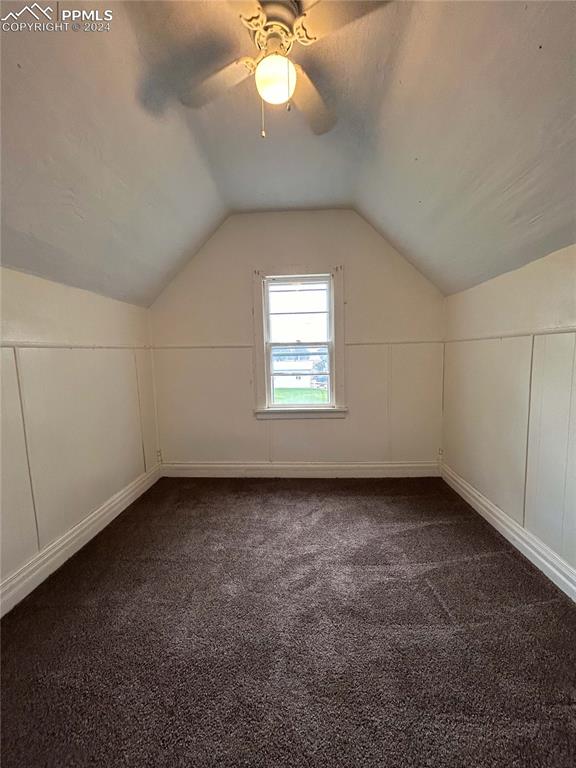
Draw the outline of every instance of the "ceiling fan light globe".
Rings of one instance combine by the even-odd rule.
[[[271,54],[262,59],[257,66],[255,74],[256,87],[261,98],[268,103],[277,105],[285,103],[290,100],[295,90],[297,74],[293,63],[285,56],[278,54]]]

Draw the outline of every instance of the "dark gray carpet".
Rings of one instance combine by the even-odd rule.
[[[2,768],[100,766],[321,768],[394,767],[515,768],[575,768],[576,759],[576,607],[501,538],[440,480],[164,480],[155,486],[2,621],[3,667]]]

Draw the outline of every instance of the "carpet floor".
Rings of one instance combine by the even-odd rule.
[[[576,607],[439,479],[373,480],[212,480],[162,479],[8,615],[2,621],[2,768],[132,767],[177,768],[452,768],[573,768],[576,764]]]

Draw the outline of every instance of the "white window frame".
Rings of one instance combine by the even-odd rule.
[[[332,408],[335,403],[334,372],[333,368],[334,362],[333,282],[331,274],[320,274],[316,275],[268,276],[263,278],[263,301],[266,393],[266,403],[268,409],[279,407],[273,403],[271,362],[273,349],[289,346],[295,348],[303,348],[319,346],[326,347],[328,352],[329,369],[328,373],[330,386],[329,393],[329,403],[320,405],[321,408]],[[308,341],[270,342],[270,330],[269,285],[276,283],[296,282],[302,284],[308,284],[323,283],[328,285],[328,314],[329,322],[327,339],[323,341],[313,340]],[[283,408],[291,410],[314,407],[319,407],[300,404],[286,404]]]
[[[272,270],[256,270],[254,274],[254,306],[253,310],[255,339],[255,385],[256,401],[255,414],[257,418],[343,418],[347,412],[344,400],[344,373],[343,268],[340,266],[320,271],[294,267]],[[269,318],[267,285],[274,281],[300,280],[304,282],[329,277],[329,290],[330,332],[328,341],[306,342],[290,344],[290,346],[321,346],[328,347],[330,362],[330,403],[323,405],[316,404],[312,405],[295,404],[278,405],[272,403],[270,362],[271,350],[276,346],[287,346],[286,342],[280,343],[270,342],[268,338],[268,326]]]

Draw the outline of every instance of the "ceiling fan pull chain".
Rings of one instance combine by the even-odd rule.
[[[261,99],[261,137],[266,139],[265,118],[265,110],[264,101],[265,100]]]

